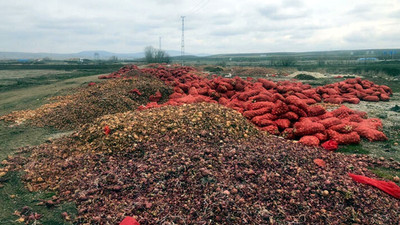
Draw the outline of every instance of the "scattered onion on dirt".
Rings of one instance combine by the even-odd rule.
[[[12,121],[19,123],[26,122],[39,127],[48,126],[66,130],[75,129],[80,125],[93,122],[97,118],[104,115],[135,110],[141,105],[149,102],[149,96],[160,90],[164,97],[160,101],[165,101],[166,97],[171,93],[171,89],[162,82],[152,76],[136,71],[131,71],[126,74],[126,79],[115,79],[80,88],[73,95],[61,96],[54,98],[54,102],[42,106],[34,110],[12,112],[11,114],[0,117],[0,120]]]
[[[226,224],[305,223],[319,224],[323,223],[396,224],[400,222],[400,201],[372,187],[356,183],[348,176],[349,172],[370,177],[376,177],[368,168],[380,167],[400,169],[400,162],[374,159],[370,157],[332,153],[319,147],[307,146],[261,132],[234,110],[210,103],[202,103],[180,106],[171,106],[131,113],[104,116],[91,125],[87,125],[72,135],[35,147],[21,149],[21,153],[32,152],[30,158],[13,157],[7,163],[15,167],[22,166],[27,175],[23,177],[32,190],[54,190],[58,195],[52,200],[56,204],[65,201],[75,201],[78,207],[77,223],[117,224],[126,216],[136,216],[140,224],[201,224],[205,223]],[[111,128],[108,136],[103,133],[104,122]]]

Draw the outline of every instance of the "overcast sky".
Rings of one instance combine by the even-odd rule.
[[[260,53],[265,52],[334,50],[384,48],[400,48],[400,0],[334,0],[330,1],[310,0],[160,0],[44,0],[37,1],[26,0],[0,0],[0,51],[71,53],[88,50],[104,50],[117,53],[126,53],[141,52],[147,46],[151,45],[158,48],[160,36],[162,41],[162,49],[179,51],[181,44],[181,16],[185,15],[185,51],[191,53]]]

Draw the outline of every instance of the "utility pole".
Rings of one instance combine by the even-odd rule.
[[[161,35],[159,38],[159,49],[161,52]]]
[[[183,58],[184,56],[184,20],[185,16],[181,16],[182,24],[182,30],[181,45],[181,64],[183,67],[184,62]]]

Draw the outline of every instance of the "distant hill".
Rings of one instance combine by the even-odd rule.
[[[400,49],[364,49],[362,50],[343,50],[321,51],[297,52],[281,52],[259,53],[241,53],[221,54],[209,56],[209,57],[214,58],[229,58],[244,57],[248,58],[255,57],[255,58],[262,57],[282,57],[289,56],[300,57],[305,59],[310,58],[310,59],[317,58],[328,58],[332,59],[346,57],[356,57],[354,58],[363,57],[380,57],[385,56],[389,58],[392,56],[398,57],[400,54]]]
[[[344,57],[351,58],[367,58],[376,57],[393,58],[398,59],[400,55],[400,49],[365,49],[361,50],[345,50],[323,51],[297,52],[280,52],[258,53],[237,53],[213,55],[209,54],[197,54],[185,53],[185,58],[200,57],[204,57],[210,60],[212,59],[225,58],[238,58],[242,57],[249,58],[278,57],[292,56],[304,59],[317,59],[321,58],[340,59]],[[116,53],[100,50],[94,51],[84,51],[76,53],[63,54],[57,53],[38,53],[16,52],[0,52],[0,60],[11,59],[38,59],[47,57],[56,60],[62,60],[76,58],[95,59],[95,54],[98,54],[99,59],[107,60],[114,56],[118,57],[120,59],[138,59],[144,57],[144,52],[130,53]],[[174,50],[165,50],[170,56],[176,58],[180,56],[181,52]]]
[[[17,52],[0,52],[0,60],[13,59],[39,59],[48,57],[48,58],[56,60],[63,60],[72,58],[76,58],[95,59],[95,54],[98,54],[99,59],[105,60],[110,59],[113,55],[121,59],[136,59],[144,57],[144,52],[130,53],[114,53],[106,51],[99,50],[97,51],[84,51],[76,53],[69,53],[65,54],[59,53],[39,53]],[[180,51],[172,50],[165,50],[171,57],[180,56]],[[201,54],[200,56],[206,56],[209,54]],[[184,55],[190,55],[189,53]]]

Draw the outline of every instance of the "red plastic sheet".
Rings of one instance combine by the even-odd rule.
[[[118,225],[141,225],[136,221],[137,220],[132,217],[126,216],[128,217],[123,218],[125,219]]]
[[[350,173],[349,174],[349,175],[353,180],[354,181],[361,183],[370,185],[376,187],[381,190],[394,197],[398,199],[400,199],[400,187],[398,186],[393,182],[389,181],[390,182],[378,180],[371,178],[366,177],[361,175],[357,175]]]
[[[103,130],[106,136],[107,135],[111,132],[111,130],[108,125],[106,125]]]
[[[324,149],[331,151],[335,151],[338,147],[338,143],[337,142],[333,140],[328,140],[330,141],[327,141],[321,145]]]

